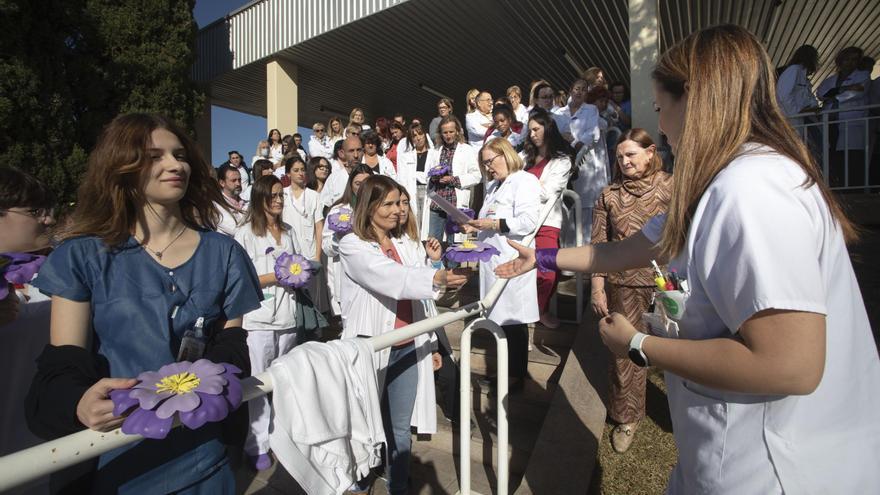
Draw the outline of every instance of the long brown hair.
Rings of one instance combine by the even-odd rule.
[[[373,175],[366,180],[359,189],[357,205],[353,213],[352,227],[354,232],[361,240],[379,242],[371,221],[373,214],[384,199],[393,191],[398,190],[398,185],[392,178],[382,175]],[[392,236],[396,234],[393,231]]]
[[[768,56],[760,42],[745,29],[732,25],[722,25],[695,32],[669,49],[661,58],[652,75],[658,85],[677,98],[686,98],[686,111],[676,150],[676,159],[671,200],[660,246],[665,256],[674,257],[684,247],[692,219],[701,197],[717,174],[741,153],[741,146],[748,142],[762,143],[798,163],[808,177],[802,187],[817,186],[847,241],[855,240],[857,236],[855,229],[822,179],[819,169],[805,145],[783,115],[776,100],[775,75]]]
[[[437,128],[435,148],[440,149],[444,144],[442,136],[442,127],[449,123],[454,123],[456,130],[455,139],[456,143],[465,143],[465,137],[461,123],[454,115],[450,114],[442,118]]]
[[[141,204],[145,201],[143,194],[143,183],[152,166],[151,157],[147,150],[151,142],[152,131],[164,129],[174,134],[183,146],[190,169],[187,190],[179,203],[183,222],[192,227],[215,230],[220,215],[213,204],[226,205],[218,184],[212,175],[212,169],[193,140],[173,121],[161,115],[134,113],[115,117],[103,131],[89,157],[87,170],[79,187],[77,205],[70,222],[59,234],[59,238],[66,239],[78,236],[91,235],[99,237],[109,246],[117,246],[128,240],[136,224]]]
[[[356,198],[358,196],[353,190],[353,183],[356,176],[365,174],[374,175],[375,173],[372,168],[365,164],[357,164],[349,173],[349,174],[345,189],[342,195],[332,206],[341,205],[348,205],[353,207],[352,202],[357,203]]]
[[[406,223],[402,225],[399,225],[394,235],[396,237],[400,237],[406,234],[411,240],[418,241],[420,238],[419,228],[415,219],[415,214],[411,206],[412,199],[404,186],[398,184],[397,187],[401,195],[401,199],[402,201],[404,196],[410,203],[406,206],[409,209]]]
[[[624,142],[630,140],[638,144],[641,148],[646,150],[651,146],[655,146],[650,162],[645,172],[644,177],[650,176],[662,169],[663,164],[652,138],[648,132],[642,128],[633,128],[628,130],[620,136],[616,143],[618,146]],[[613,181],[618,182],[623,180],[623,175],[620,170],[619,160],[615,159],[613,170]]]
[[[251,192],[251,199],[247,214],[242,224],[250,223],[252,232],[259,237],[265,237],[268,225],[267,215],[268,207],[272,200],[272,190],[275,184],[281,184],[280,179],[273,175],[269,175],[258,178],[254,183]],[[279,225],[284,230],[284,226],[279,217]]]

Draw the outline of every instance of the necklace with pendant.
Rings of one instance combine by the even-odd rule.
[[[155,250],[149,247],[140,239],[135,236],[135,238],[142,246],[146,250],[151,253],[159,260],[161,260],[164,252],[175,242],[183,235],[187,228],[188,227],[184,226],[177,235],[161,250]]]

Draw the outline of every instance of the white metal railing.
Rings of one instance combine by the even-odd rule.
[[[808,112],[795,115],[789,118],[796,130],[815,155],[822,168],[823,176],[833,190],[854,190],[863,189],[867,192],[872,189],[880,188],[880,179],[873,177],[874,183],[871,183],[870,167],[880,125],[880,104],[847,107],[834,109],[824,109],[819,112]],[[862,163],[850,163],[850,153],[845,151],[836,155],[837,161],[832,160],[832,151],[837,151],[837,142],[831,142],[831,131],[834,125],[838,128],[838,139],[848,151],[858,151],[864,153]],[[842,168],[842,183],[833,184],[830,182],[832,169]],[[849,148],[851,138],[856,138],[853,144],[857,144],[858,138],[863,138],[861,146]],[[853,185],[852,176],[857,174],[860,167],[862,173],[859,182]],[[847,116],[843,118],[840,113],[863,112],[862,116]],[[856,171],[851,175],[851,165]],[[863,134],[858,136],[853,133]]]
[[[141,440],[142,436],[125,434],[118,428],[108,432],[100,432],[88,429],[54,440],[43,443],[0,458],[0,493],[5,491],[100,455],[122,446]],[[494,306],[509,280],[498,279],[482,299],[453,311],[444,313],[368,339],[374,350],[378,351],[457,321],[473,316],[484,315]],[[498,486],[507,486],[509,476],[507,470],[507,416],[505,408],[499,407],[497,425],[499,433]],[[242,380],[243,402],[268,394],[272,391],[271,374],[268,371]],[[499,404],[506,404],[507,386],[507,347],[498,345]],[[561,199],[561,194],[555,201],[546,203],[542,209],[536,229],[522,240],[522,244],[530,244],[552,209]],[[487,329],[495,334],[499,344],[504,343],[503,330],[488,319],[483,318],[474,322],[468,327]],[[467,355],[469,368],[470,339],[463,336],[460,351],[463,361]],[[470,495],[470,478],[462,483],[462,495]],[[503,453],[500,444],[502,427],[505,433]],[[470,411],[461,420],[461,424],[468,425]],[[466,380],[462,380],[462,387],[470,386],[469,373]],[[462,473],[469,472],[469,460],[467,466],[462,465]],[[468,451],[467,459],[470,455],[468,442],[462,446]],[[502,464],[505,468],[503,479],[501,469]],[[464,397],[464,387],[460,390]],[[468,404],[471,397],[467,394]],[[465,339],[468,345],[465,349]]]
[[[562,195],[572,200],[574,205],[575,233],[575,247],[580,247],[584,245],[585,239],[583,220],[582,204],[579,194],[569,189],[564,189]],[[576,307],[575,318],[573,321],[560,318],[562,322],[579,324],[582,322],[584,306],[583,304],[584,280],[584,274],[581,272],[574,272],[576,283]],[[558,317],[558,292],[551,297],[551,313]]]

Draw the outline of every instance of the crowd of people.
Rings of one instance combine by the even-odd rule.
[[[91,154],[75,208],[57,227],[47,188],[18,168],[0,168],[0,252],[51,252],[36,277],[0,302],[0,325],[14,321],[29,298],[51,299],[51,320],[48,335],[26,402],[29,429],[46,439],[88,428],[104,431],[120,426],[109,392],[134,386],[137,374],[174,362],[185,333],[202,321],[209,335],[204,357],[256,375],[305,342],[326,340],[322,332],[337,317],[343,338],[386,334],[437,314],[437,300],[465,285],[472,270],[443,256],[446,248],[480,241],[501,253],[478,265],[481,297],[500,278],[512,278],[487,317],[505,329],[510,353],[511,394],[522,389],[528,377],[528,325],[560,326],[548,309],[562,270],[591,273],[591,306],[601,318],[599,332],[612,353],[608,415],[615,425],[610,438],[616,452],[626,452],[644,415],[647,364],[665,369],[679,462],[670,479],[669,493],[863,492],[880,486],[875,470],[861,469],[880,452],[880,434],[872,415],[880,405],[880,363],[844,243],[857,235],[821,178],[814,159],[783,113],[809,110],[815,101],[781,94],[787,77],[799,81],[813,70],[811,53],[798,55],[782,73],[776,105],[772,72],[761,44],[742,28],[723,26],[694,33],[663,56],[654,72],[656,105],[662,131],[676,155],[676,175],[669,174],[658,146],[645,129],[633,128],[626,85],[606,82],[601,68],[589,68],[561,92],[542,79],[529,85],[527,106],[521,88],[511,85],[501,98],[477,89],[467,92],[464,125],[454,114],[453,102],[443,97],[431,122],[399,115],[366,123],[363,109],[353,108],[346,125],[338,118],[315,123],[308,143],[272,128],[249,162],[237,150],[216,170],[203,158],[195,143],[173,121],[151,114],[120,115],[108,125]],[[257,471],[270,467],[272,400],[265,397],[249,401],[244,414],[194,430],[176,428],[162,443],[145,441],[105,453],[92,465],[62,472],[55,481],[73,491],[234,493],[229,446],[237,446]],[[437,431],[436,403],[449,419],[466,428],[470,418],[458,418],[456,365],[443,327],[383,350],[376,357],[389,494],[408,494],[412,426],[421,434]],[[275,266],[284,253],[305,256],[316,274],[301,291],[280,284]],[[866,89],[841,52],[836,96]],[[571,248],[577,226],[591,233],[592,245]],[[350,493],[367,493],[374,476],[351,480]],[[566,188],[580,196],[580,213],[558,198]],[[731,93],[752,99],[749,106],[722,96]],[[518,244],[534,231],[538,234],[529,246]],[[459,222],[451,207],[472,218]]]

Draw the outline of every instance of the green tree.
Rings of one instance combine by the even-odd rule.
[[[87,157],[103,127],[117,114],[140,111],[161,113],[173,118],[191,131],[204,103],[204,95],[190,78],[197,28],[192,16],[193,0],[52,0],[37,2],[26,0],[0,0],[0,164],[13,164],[30,171],[48,184],[62,203],[73,202]]]

